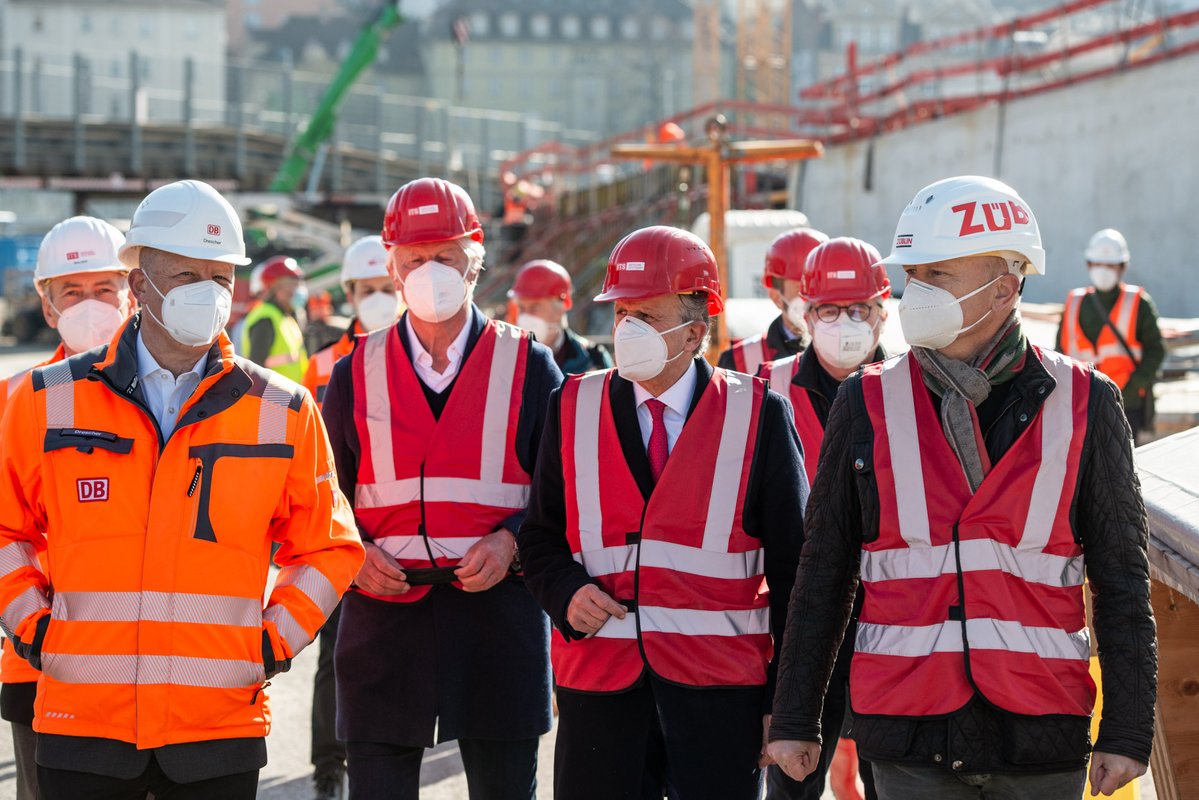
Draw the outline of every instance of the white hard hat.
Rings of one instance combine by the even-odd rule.
[[[389,275],[387,264],[388,252],[379,235],[365,237],[354,242],[345,252],[340,276],[343,287],[351,281],[370,278],[385,277]]]
[[[85,216],[77,216],[57,223],[43,239],[38,250],[34,279],[39,295],[43,290],[44,284],[53,278],[80,273],[107,272],[128,273],[128,268],[121,263],[117,253],[125,242],[125,238],[118,229],[101,219]]]
[[[981,176],[959,176],[938,181],[920,190],[900,215],[890,256],[881,263],[899,265],[925,264],[962,257],[995,253],[1007,258],[1013,269],[1023,274],[1045,274],[1045,256],[1037,223],[1032,211],[1014,189],[1001,181]]]
[[[1126,241],[1123,235],[1115,229],[1108,228],[1099,231],[1092,236],[1085,251],[1085,258],[1088,263],[1115,265],[1126,264],[1130,259],[1130,252]]]
[[[144,246],[186,257],[224,262],[240,266],[250,264],[250,259],[246,258],[242,227],[235,210],[213,187],[200,181],[184,180],[162,186],[149,194],[135,211],[125,244],[120,251],[121,261],[130,268],[138,266],[140,248]]]

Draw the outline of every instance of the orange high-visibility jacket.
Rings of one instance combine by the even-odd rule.
[[[0,655],[0,683],[12,684],[37,682],[41,673],[15,652],[9,641],[3,639],[3,651]],[[9,398],[26,378],[31,370],[63,360],[66,356],[64,347],[61,343],[50,358],[30,369],[16,373],[0,383],[0,419],[2,417]]]
[[[1073,290],[1067,297],[1062,319],[1061,342],[1064,354],[1083,362],[1093,362],[1098,370],[1112,379],[1123,390],[1134,373],[1143,354],[1142,345],[1136,335],[1138,314],[1144,292],[1142,287],[1121,283],[1119,296],[1109,314],[1110,320],[1128,345],[1127,351],[1107,324],[1101,327],[1097,342],[1092,343],[1083,332],[1080,320],[1083,304],[1096,289],[1089,287]]]
[[[0,433],[0,623],[17,651],[43,670],[35,705],[34,728],[42,733],[115,739],[148,748],[184,742],[267,735],[270,718],[263,682],[311,642],[364,560],[348,501],[339,492],[327,437],[311,397],[298,385],[234,355],[224,334],[210,352],[206,374],[180,412],[177,428],[165,444],[138,388],[136,317],[124,326],[109,346],[34,370],[13,396]],[[282,569],[263,611],[272,540],[282,544],[275,559]]]
[[[335,363],[354,350],[356,335],[364,333],[355,319],[350,329],[341,338],[319,351],[309,359],[303,380],[304,385],[316,401],[319,409],[323,404],[324,395],[330,380]]]

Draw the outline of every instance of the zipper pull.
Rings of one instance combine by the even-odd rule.
[[[264,690],[272,684],[269,680],[255,690],[252,696],[250,703],[252,706],[256,702],[258,695]]]
[[[194,475],[187,492],[187,497],[192,497],[194,494],[201,478],[203,470],[203,464],[202,462],[197,465]]]

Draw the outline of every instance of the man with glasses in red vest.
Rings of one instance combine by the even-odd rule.
[[[763,364],[759,373],[775,391],[791,400],[798,432],[805,455],[805,466],[810,485],[816,478],[819,455],[830,408],[844,379],[864,365],[881,361],[887,357],[878,341],[888,314],[884,302],[891,295],[891,285],[877,249],[865,241],[851,238],[835,238],[816,247],[806,258],[798,289],[806,307],[805,322],[812,335],[812,344],[801,355]],[[768,770],[768,797],[772,800],[818,799],[823,792],[826,773],[830,772],[835,786],[839,767],[832,763],[834,747],[823,748],[816,770],[801,783],[793,780],[775,765]],[[822,726],[832,733],[840,730],[845,713],[849,663],[852,652],[852,637],[845,638],[824,703]],[[852,742],[845,742],[845,772],[851,782],[855,773]],[[875,797],[869,763],[863,762],[861,771],[868,798]],[[860,596],[855,606],[855,618],[860,609]]]
[[[931,797],[948,800],[1012,797],[1078,798],[1084,791],[1088,756],[1092,792],[1108,794],[1145,772],[1153,740],[1156,672],[1155,628],[1149,598],[1146,518],[1117,386],[1087,365],[1027,343],[1017,309],[1023,276],[1044,273],[1045,257],[1033,212],[1012,188],[991,178],[964,176],[940,181],[922,189],[901,214],[888,264],[901,265],[908,277],[898,312],[910,353],[867,367],[845,381],[830,412],[819,470],[809,505],[805,543],[784,639],[769,751],[791,778],[801,779],[815,767],[821,745],[820,707],[860,578],[864,600],[855,635],[849,688],[858,746],[871,763],[879,797],[885,800]],[[1103,715],[1093,753],[1088,730],[1097,692],[1089,673],[1091,646],[1083,599],[1083,578],[1090,581],[1104,692]]]
[[[773,679],[773,642],[782,625],[801,541],[806,485],[799,445],[787,403],[757,378],[710,366],[703,359],[714,315],[723,311],[716,262],[707,245],[687,231],[652,226],[630,234],[612,251],[599,301],[615,303],[615,369],[571,377],[552,398],[527,520],[519,536],[529,586],[558,629],[551,647],[559,712],[554,795],[572,800],[634,798],[757,800]]]

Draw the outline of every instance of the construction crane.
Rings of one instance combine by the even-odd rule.
[[[762,104],[791,105],[792,8],[790,0],[738,0],[737,31],[736,95],[738,99]],[[765,124],[764,120],[756,120],[754,124]]]
[[[693,104],[700,105],[720,99],[722,92],[721,79],[722,25],[721,0],[693,0],[694,26],[692,78],[693,82]]]
[[[362,30],[307,123],[294,142],[288,155],[279,168],[270,186],[272,192],[293,192],[298,190],[320,148],[333,134],[340,105],[361,73],[375,62],[380,45],[403,20],[399,10],[400,2],[388,2],[381,9],[376,18]]]

